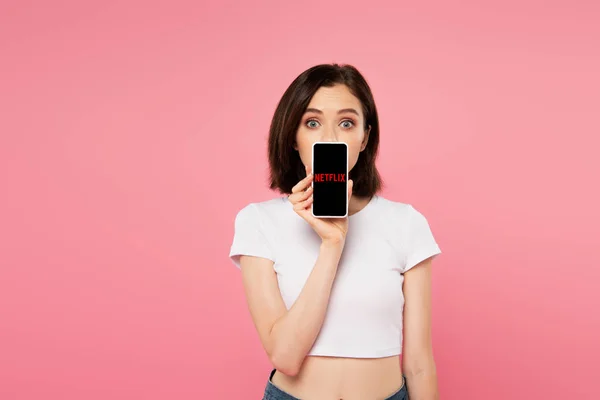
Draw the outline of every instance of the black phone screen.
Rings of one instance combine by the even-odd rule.
[[[313,188],[313,197],[312,212],[315,217],[344,217],[347,215],[348,165],[348,149],[346,143],[340,142],[318,142],[313,144],[313,149],[312,170],[314,175],[312,184]]]

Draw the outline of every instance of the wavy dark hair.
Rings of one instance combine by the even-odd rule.
[[[371,127],[369,138],[366,148],[360,153],[356,164],[349,174],[349,178],[353,180],[353,195],[370,197],[382,189],[383,183],[375,164],[379,145],[379,124],[377,110],[371,90],[366,80],[353,65],[332,63],[316,65],[301,73],[290,85],[285,91],[276,108],[271,122],[268,141],[269,179],[270,188],[284,194],[291,194],[292,188],[307,175],[298,152],[294,147],[298,127],[304,113],[316,91],[321,87],[330,87],[340,84],[347,86],[352,94],[361,102],[364,119],[364,129]]]

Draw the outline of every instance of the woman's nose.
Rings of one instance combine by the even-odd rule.
[[[330,128],[324,130],[321,140],[325,142],[337,142],[338,140],[337,133],[334,129]]]

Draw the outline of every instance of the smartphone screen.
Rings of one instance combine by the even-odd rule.
[[[312,213],[314,217],[329,218],[333,218],[346,217],[348,210],[348,198],[347,194],[348,188],[348,148],[346,143],[342,142],[317,142],[313,144],[312,157],[312,169],[314,176],[312,184],[313,188],[313,194]]]

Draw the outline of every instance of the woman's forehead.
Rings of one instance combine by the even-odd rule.
[[[336,114],[346,112],[353,112],[358,115],[360,115],[361,109],[360,101],[343,85],[337,85],[334,87],[321,87],[312,98],[305,112],[310,112],[332,114]]]

